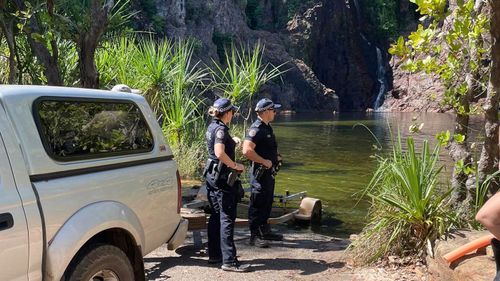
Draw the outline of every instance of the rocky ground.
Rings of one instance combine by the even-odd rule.
[[[334,238],[312,233],[308,230],[300,231],[280,229],[286,238],[281,242],[273,242],[270,248],[264,249],[255,248],[248,245],[249,234],[247,230],[237,228],[235,237],[238,254],[240,261],[251,264],[252,271],[248,273],[239,273],[225,272],[220,269],[220,265],[208,265],[208,259],[205,248],[197,249],[193,245],[191,236],[187,239],[185,244],[175,251],[167,251],[166,244],[144,258],[148,280],[185,280],[190,281],[197,280],[250,280],[254,281],[261,280],[365,280],[381,281],[386,280],[428,280],[425,268],[418,266],[385,266],[361,268],[353,268],[346,259],[344,251],[349,244],[349,240]],[[202,232],[204,242],[206,242],[206,234]]]
[[[495,265],[491,247],[481,248],[476,251],[467,254],[449,264],[441,257],[467,243],[484,236],[489,235],[488,231],[471,231],[463,230],[461,231],[456,231],[445,240],[438,241],[434,248],[435,258],[427,257],[427,262],[429,273],[429,279],[433,281],[460,281],[464,280],[475,281],[491,281],[495,275]]]

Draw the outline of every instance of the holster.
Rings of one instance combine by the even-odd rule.
[[[245,192],[242,185],[241,180],[237,179],[239,180],[236,180],[235,185],[237,192],[237,203],[242,202],[243,197],[244,199]]]
[[[238,172],[233,170],[233,171],[230,172],[227,179],[227,182],[226,182],[229,187],[233,187],[235,183],[239,176],[239,174]]]
[[[260,179],[263,175],[266,169],[265,168],[263,165],[253,162],[253,167],[252,171],[253,175],[256,180],[260,180]]]
[[[217,182],[221,174],[222,169],[224,165],[223,163],[218,160],[213,159],[209,158],[206,163],[205,168],[203,172],[203,176],[205,177],[210,176],[213,181],[213,182]]]
[[[282,160],[279,160],[275,163],[273,163],[272,172],[272,176],[275,177],[281,168],[282,164]]]

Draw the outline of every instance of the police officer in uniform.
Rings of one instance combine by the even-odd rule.
[[[259,101],[255,108],[258,118],[251,126],[247,132],[243,145],[243,153],[252,163],[250,170],[250,182],[252,186],[248,215],[251,234],[250,245],[264,248],[270,246],[266,240],[282,240],[282,235],[271,232],[270,226],[267,222],[271,212],[274,194],[275,180],[274,178],[276,169],[281,158],[278,153],[277,144],[273,130],[270,124],[274,119],[276,115],[276,109],[280,108],[281,104],[276,104],[268,98],[264,98]]]
[[[241,264],[236,257],[236,250],[233,236],[235,223],[238,191],[235,186],[231,186],[228,182],[231,172],[236,172],[241,173],[245,167],[242,164],[235,162],[235,151],[236,143],[231,137],[227,126],[230,122],[235,112],[238,108],[231,104],[230,100],[224,98],[220,98],[215,101],[213,105],[209,110],[209,114],[213,119],[206,132],[206,136],[208,151],[208,158],[204,173],[206,179],[207,195],[212,212],[208,224],[208,241],[209,263],[214,264],[222,262],[221,268],[226,271],[243,272],[248,271],[249,266]]]

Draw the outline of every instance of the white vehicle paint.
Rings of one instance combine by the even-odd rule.
[[[101,245],[115,246],[126,255],[134,272],[133,280],[144,280],[142,257],[164,243],[169,243],[169,249],[174,249],[182,243],[187,231],[187,221],[180,218],[180,186],[176,165],[152,111],[143,97],[135,94],[73,88],[34,86],[0,86],[0,250],[0,280],[75,280],[75,271],[86,276],[77,265]],[[111,129],[104,127],[109,132],[121,132],[134,142],[130,147],[136,147],[136,128],[140,122],[147,124],[151,141],[147,149],[123,153],[114,147],[97,152],[79,143],[78,133],[82,126],[75,124],[75,132],[57,132],[62,136],[69,136],[67,142],[62,143],[61,153],[57,154],[54,148],[57,141],[43,136],[45,131],[54,131],[56,127],[41,125],[47,122],[64,123],[67,116],[42,117],[43,106],[53,103],[65,113],[66,102],[69,108],[75,102],[94,104],[107,103],[138,108],[144,120],[132,119],[130,128]],[[119,116],[120,112],[104,110],[93,117],[101,115],[96,124],[107,123],[106,115]],[[76,154],[74,147],[97,154]],[[129,280],[122,277],[118,280]]]

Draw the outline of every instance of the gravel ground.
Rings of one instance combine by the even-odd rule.
[[[345,260],[344,251],[350,241],[316,234],[306,231],[299,231],[280,229],[280,232],[284,234],[284,241],[272,242],[270,248],[264,249],[256,248],[248,245],[249,235],[248,230],[236,229],[235,236],[238,258],[242,262],[251,264],[252,272],[244,273],[226,272],[220,269],[220,265],[211,265],[207,264],[206,244],[200,249],[195,249],[190,236],[186,239],[186,243],[175,251],[168,251],[165,245],[145,257],[145,265],[148,280],[184,280],[188,281],[217,280],[250,280],[254,281],[261,280],[269,281],[274,280],[353,280],[374,281],[397,280],[427,280],[426,272],[419,267],[379,268],[375,267],[361,268],[353,268]],[[202,232],[203,242],[206,242],[206,233]]]

